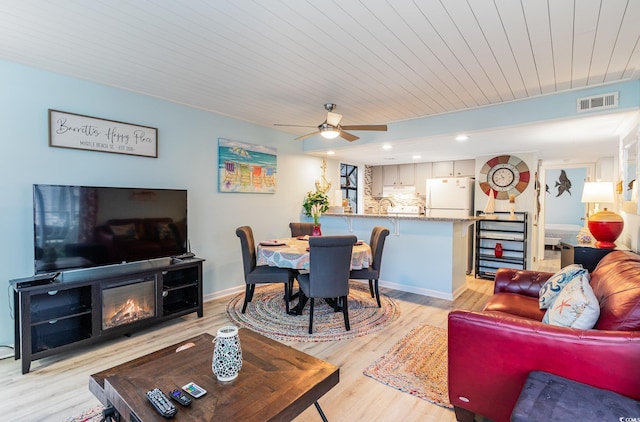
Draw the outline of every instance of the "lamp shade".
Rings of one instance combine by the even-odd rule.
[[[584,186],[581,202],[586,203],[614,203],[614,197],[613,184],[610,182],[586,182]]]

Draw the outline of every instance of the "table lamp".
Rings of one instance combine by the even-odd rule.
[[[614,197],[613,184],[610,182],[585,182],[581,203],[595,203],[594,210],[588,217],[588,227],[591,233],[596,240],[595,244],[596,248],[612,249],[616,247],[615,241],[622,232],[624,226],[624,222],[621,216],[612,211],[608,211],[606,207],[601,212],[599,209],[599,203],[614,203]]]

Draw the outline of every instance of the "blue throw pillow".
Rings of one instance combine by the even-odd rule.
[[[547,281],[541,288],[539,292],[539,309],[548,309],[553,303],[565,285],[575,278],[589,272],[579,264],[572,264],[563,268],[557,272],[550,278]]]
[[[580,329],[590,329],[594,327],[600,315],[600,309],[598,301],[589,283],[589,277],[587,273],[583,273],[575,277],[561,290],[553,304],[549,307],[544,316],[542,322],[548,324]]]

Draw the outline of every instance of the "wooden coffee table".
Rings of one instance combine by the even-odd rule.
[[[189,382],[194,382],[208,391],[206,395],[194,400],[190,407],[183,407],[175,403],[178,410],[174,421],[290,421],[314,403],[324,420],[324,415],[316,401],[339,382],[339,368],[331,364],[299,351],[247,329],[239,329],[243,358],[243,366],[237,379],[227,383],[218,382],[211,368],[213,350],[212,335],[204,334],[90,376],[89,389],[105,405],[113,405],[124,420],[157,421],[166,421],[146,399],[146,392],[157,387],[167,394],[173,389],[180,388]],[[193,342],[191,347],[176,353],[177,348]]]

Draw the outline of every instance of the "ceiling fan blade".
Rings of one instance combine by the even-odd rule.
[[[310,137],[320,133],[320,131],[315,131],[310,133],[309,133],[296,138],[294,139],[297,140],[303,140]]]
[[[341,114],[330,112],[328,112],[326,122],[330,125],[336,127],[338,126],[343,116]]]
[[[293,127],[316,127],[318,126],[308,125],[300,125],[282,124],[274,124],[274,126],[278,126]]]
[[[346,140],[350,142],[352,142],[360,138],[343,130],[341,130],[339,136]]]
[[[342,129],[349,130],[358,130],[379,131],[387,131],[387,125],[349,125],[345,126],[341,126]]]

